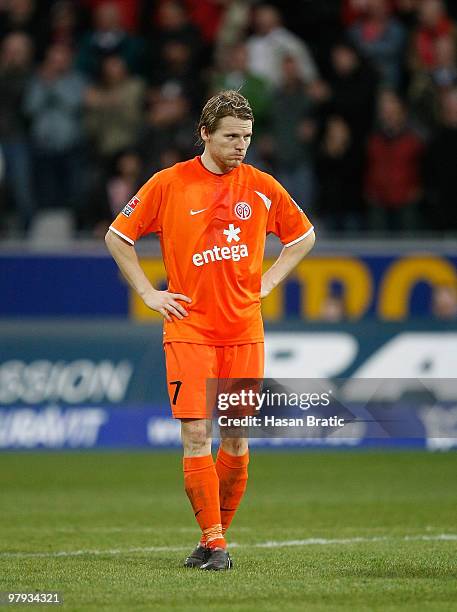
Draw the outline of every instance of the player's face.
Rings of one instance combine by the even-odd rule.
[[[245,156],[251,140],[252,132],[252,121],[249,120],[237,119],[233,117],[225,117],[220,120],[217,128],[213,133],[209,134],[205,128],[202,129],[202,138],[205,144],[205,152],[208,153],[219,168],[228,170],[240,166]]]

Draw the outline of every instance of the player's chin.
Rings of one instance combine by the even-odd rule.
[[[237,167],[241,165],[244,159],[244,156],[238,156],[229,159],[227,165],[230,167]]]

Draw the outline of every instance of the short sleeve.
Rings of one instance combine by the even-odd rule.
[[[271,198],[271,203],[268,215],[267,228],[267,233],[273,233],[278,236],[284,246],[289,247],[307,237],[314,230],[313,226],[306,215],[303,211],[283,187],[277,181],[273,179]]]
[[[155,174],[140,189],[136,195],[132,197],[119,214],[111,225],[109,229],[123,238],[132,245],[140,238],[150,233],[161,233],[162,190],[159,174]]]

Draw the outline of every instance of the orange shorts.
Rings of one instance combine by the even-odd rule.
[[[207,379],[262,379],[264,372],[264,342],[230,346],[221,346],[203,345],[179,342],[164,343],[167,377],[167,385],[173,417],[180,419],[185,418],[198,419],[212,417],[208,410],[207,395]]]

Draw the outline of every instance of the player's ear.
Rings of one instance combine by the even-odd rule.
[[[208,130],[206,126],[202,126],[200,131],[200,135],[203,142],[207,142],[209,138],[209,134]]]

